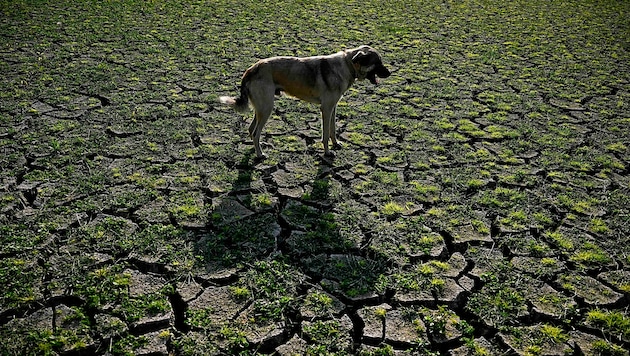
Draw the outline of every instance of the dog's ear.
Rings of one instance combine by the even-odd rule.
[[[354,63],[358,63],[361,65],[365,65],[368,63],[369,57],[367,52],[363,51],[358,51],[352,58],[352,62]]]

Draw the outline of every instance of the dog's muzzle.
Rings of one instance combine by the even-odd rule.
[[[380,78],[385,78],[390,77],[391,73],[386,67],[381,64],[369,72],[368,73],[366,77],[372,84],[377,85],[378,81],[377,76]]]

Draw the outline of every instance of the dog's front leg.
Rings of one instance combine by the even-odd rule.
[[[255,113],[252,121],[248,129],[250,138],[253,138],[255,133],[258,122],[257,119],[256,115]]]
[[[331,130],[335,129],[330,127],[334,124],[334,119],[333,117],[335,109],[335,105],[330,105],[326,103],[322,103],[320,108],[322,116],[322,141],[324,148],[324,154],[327,156],[331,156],[335,155],[329,150],[329,142],[332,132],[333,136],[335,134]]]
[[[334,149],[339,149],[342,147],[341,146],[338,142],[336,136],[336,112],[337,104],[336,102],[333,108],[330,120],[330,128],[329,126],[330,132],[330,138],[332,142],[333,148]]]

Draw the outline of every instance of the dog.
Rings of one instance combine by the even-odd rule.
[[[303,57],[280,56],[260,60],[246,70],[242,78],[239,97],[223,96],[219,98],[222,103],[230,105],[238,112],[246,112],[251,104],[254,110],[254,118],[248,129],[258,159],[266,158],[260,147],[260,138],[262,130],[272,112],[275,96],[284,93],[302,100],[320,105],[322,120],[322,139],[325,156],[334,156],[333,152],[329,149],[329,139],[335,149],[340,147],[337,140],[335,118],[337,105],[342,96],[352,85],[355,81],[367,79],[373,84],[378,84],[378,78],[387,78],[392,74],[383,64],[381,55],[370,46],[364,45],[357,48],[344,50],[330,55]]]

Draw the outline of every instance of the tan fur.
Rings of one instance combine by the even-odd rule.
[[[377,84],[376,76],[386,78],[391,74],[383,65],[379,53],[367,45],[325,56],[301,57],[273,57],[259,61],[246,70],[241,81],[241,97],[220,97],[221,102],[232,106],[239,112],[246,111],[250,102],[255,112],[249,131],[258,158],[266,157],[260,147],[260,137],[263,128],[272,113],[275,94],[279,91],[308,102],[319,104],[322,116],[322,139],[325,155],[333,155],[329,148],[329,140],[334,146],[338,146],[335,121],[337,103],[356,80],[369,79],[371,83]]]

